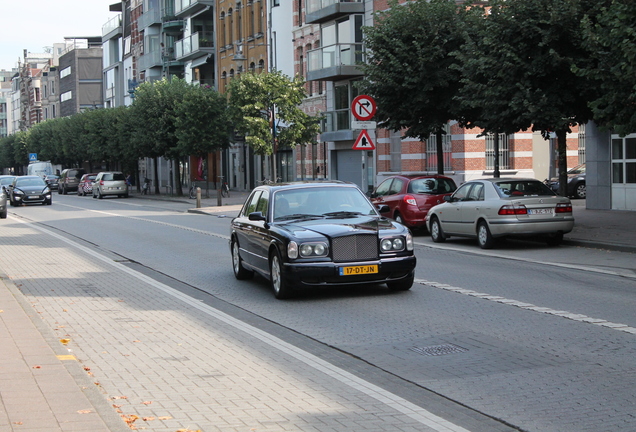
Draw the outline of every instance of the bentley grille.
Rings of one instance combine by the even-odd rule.
[[[356,235],[352,235],[334,238],[332,241],[332,247],[333,259],[335,262],[368,260],[378,259],[378,239],[377,235],[358,234]]]

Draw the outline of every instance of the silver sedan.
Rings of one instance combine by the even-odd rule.
[[[480,247],[486,249],[493,247],[497,238],[509,236],[520,237],[544,237],[549,246],[561,244],[564,235],[572,230],[574,225],[571,202],[568,198],[556,196],[554,192],[539,180],[528,178],[489,178],[466,182],[451,195],[444,198],[445,202],[434,207],[429,211],[426,222],[433,241],[440,243],[452,236],[477,238]]]

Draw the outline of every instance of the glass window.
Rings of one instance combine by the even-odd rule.
[[[615,159],[622,159],[623,157],[623,139],[612,139],[612,158]]]
[[[381,183],[377,188],[375,192],[376,197],[377,196],[384,196],[388,194],[390,189],[391,184],[393,180],[394,179],[390,178]]]
[[[626,138],[625,141],[625,159],[636,159],[636,138]]]
[[[499,134],[498,151],[499,149],[499,169],[510,169],[509,160],[509,140],[507,134]],[[486,137],[486,169],[490,170],[494,170],[494,135],[489,133]]]
[[[267,191],[263,191],[259,199],[256,209],[257,212],[262,212],[263,215],[267,215],[269,200],[269,192]]]
[[[390,195],[392,195],[400,193],[402,189],[404,182],[403,180],[396,178],[391,185],[389,192]]]
[[[251,198],[247,201],[242,213],[243,216],[247,216],[251,213],[255,212],[257,207],[258,199],[260,198],[261,192],[262,191],[256,191],[252,194]]]
[[[484,199],[484,188],[483,184],[479,183],[476,183],[471,189],[468,195],[467,200],[472,201],[483,201]]]
[[[472,187],[472,183],[468,183],[470,184],[465,184],[459,187],[453,195],[454,200],[463,200],[468,196],[470,188]]]
[[[615,183],[623,183],[623,164],[621,163],[613,163],[612,166],[612,182]]]
[[[636,183],[636,162],[629,162],[625,164],[625,169],[626,183]]]

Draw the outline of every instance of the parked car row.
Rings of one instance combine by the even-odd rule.
[[[129,197],[129,191],[125,179],[125,175],[121,172],[111,172],[113,171],[94,173],[87,173],[82,169],[66,169],[61,174],[58,189],[58,194],[67,194],[68,192],[77,191],[78,196],[90,195],[94,198],[102,199],[104,196],[115,195],[119,197]]]

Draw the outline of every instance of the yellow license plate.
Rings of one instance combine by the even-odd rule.
[[[361,266],[357,266],[339,267],[339,274],[342,276],[354,275],[358,275],[371,274],[378,273],[378,265],[365,265]]]

